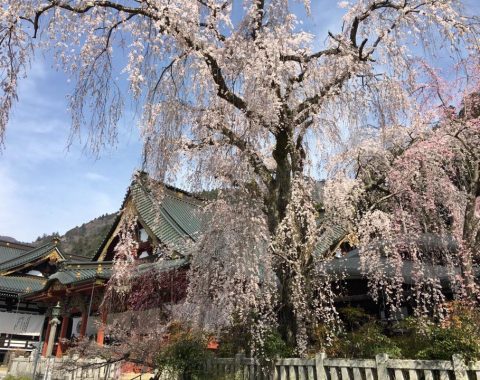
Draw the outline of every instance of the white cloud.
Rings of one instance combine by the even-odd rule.
[[[95,182],[99,182],[107,181],[108,179],[107,177],[101,174],[94,172],[87,172],[84,177],[88,180]]]

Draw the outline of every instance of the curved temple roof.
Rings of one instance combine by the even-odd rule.
[[[0,295],[15,296],[37,291],[42,289],[46,283],[46,279],[41,277],[25,276],[0,276]]]
[[[4,240],[0,240],[0,263],[16,258],[22,255],[26,252],[34,249],[34,246],[27,244],[12,242]]]
[[[122,217],[123,211],[128,200],[131,200],[137,212],[139,218],[154,235],[157,240],[183,255],[188,255],[190,249],[189,244],[195,241],[202,225],[202,201],[182,190],[171,187],[150,179],[145,173],[138,173],[128,189],[119,214],[107,235],[94,256],[94,261],[99,259],[111,236],[115,231]],[[152,187],[161,187],[162,197],[159,203]]]
[[[65,259],[63,255],[57,246],[58,242],[57,240],[52,241],[39,247],[35,248],[7,261],[0,263],[0,275],[10,273],[15,271],[16,269],[21,268],[45,259],[45,260],[52,255],[54,255],[61,260]]]

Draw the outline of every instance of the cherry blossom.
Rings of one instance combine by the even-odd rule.
[[[453,149],[447,133],[454,134],[461,121],[452,119],[437,131],[427,127],[437,99],[430,82],[438,54],[456,56],[460,65],[467,56],[478,57],[478,20],[465,14],[460,0],[359,0],[339,3],[346,11],[340,32],[318,37],[303,29],[288,0],[245,0],[239,14],[233,15],[233,2],[228,0],[159,0],[131,1],[99,0],[7,0],[0,10],[0,137],[4,134],[20,77],[26,72],[34,50],[49,49],[76,85],[69,99],[72,116],[72,136],[87,131],[89,144],[96,153],[116,139],[118,122],[129,99],[142,111],[140,126],[144,140],[145,167],[155,179],[168,182],[184,175],[190,190],[218,188],[239,196],[235,203],[221,196],[211,207],[212,218],[193,258],[187,302],[197,313],[190,316],[199,321],[206,311],[197,304],[205,297],[212,297],[211,305],[222,315],[217,321],[228,321],[232,312],[245,316],[248,308],[256,310],[260,341],[267,324],[278,325],[283,337],[303,355],[311,328],[326,318],[321,305],[332,305],[328,298],[319,302],[308,288],[315,270],[320,270],[328,255],[314,258],[313,249],[318,232],[318,217],[312,193],[314,180],[330,168],[336,180],[327,186],[325,209],[330,219],[356,234],[367,258],[372,237],[385,241],[389,251],[388,264],[398,273],[403,250],[399,248],[412,240],[399,238],[399,234],[442,233],[447,219],[454,219],[453,236],[473,234],[471,226],[464,227],[456,220],[466,213],[475,215],[471,189],[440,192],[458,186],[451,181],[455,164],[442,168],[442,158],[457,159],[460,142]],[[475,251],[465,235],[459,242],[466,274]],[[387,193],[375,186],[379,177],[388,185]],[[415,219],[409,212],[421,204],[423,213]],[[423,251],[416,251],[408,257],[421,263]],[[445,215],[435,221],[440,205],[444,203]],[[403,298],[387,292],[393,305]],[[132,243],[128,237],[121,250],[129,250]],[[462,288],[472,291],[473,285],[469,279]],[[474,122],[469,120],[469,132],[475,136]],[[357,161],[358,176],[350,175],[355,168],[353,161]],[[384,278],[374,278],[372,284],[383,284]],[[411,148],[401,155],[411,136]],[[393,287],[398,287],[398,276],[392,277]],[[432,150],[427,159],[420,156],[426,150]],[[118,273],[128,274],[120,264]],[[380,208],[387,200],[390,208]],[[445,261],[454,268],[458,263]],[[466,166],[469,160],[458,158]],[[325,42],[317,49],[319,39]]]

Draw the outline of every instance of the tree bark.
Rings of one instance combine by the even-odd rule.
[[[286,216],[287,207],[291,199],[293,168],[298,166],[296,162],[291,161],[296,158],[292,153],[292,136],[289,128],[282,128],[276,135],[276,144],[272,154],[277,166],[275,176],[272,180],[269,190],[269,198],[267,202],[269,229],[272,236],[276,236],[278,227]],[[293,268],[288,262],[284,261],[278,264],[275,270],[278,279],[280,283],[279,300],[280,306],[278,310],[279,333],[284,341],[290,346],[295,347],[296,343],[297,322],[293,304],[291,297],[291,283],[293,275]]]
[[[474,258],[473,256],[478,250],[478,234],[479,236],[478,225],[479,221],[476,215],[476,205],[477,199],[480,195],[480,162],[474,162],[472,165],[472,175],[470,185],[468,191],[468,200],[465,211],[463,231],[463,240],[467,246],[465,247],[468,255],[461,264],[462,274],[466,284],[468,297],[474,297],[475,277],[473,273]]]

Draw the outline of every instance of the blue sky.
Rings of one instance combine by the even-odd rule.
[[[0,235],[11,236],[22,241],[31,241],[44,233],[58,232],[62,234],[72,228],[105,213],[118,211],[134,170],[141,165],[141,144],[136,120],[131,113],[121,120],[119,141],[118,145],[102,152],[98,158],[83,149],[82,143],[77,141],[67,150],[70,122],[66,97],[71,89],[65,74],[52,68],[51,59],[38,52],[28,75],[20,84],[19,100],[15,107],[7,131],[4,151],[0,155]],[[308,22],[312,30],[319,30],[323,40],[326,30],[338,27],[341,11],[335,6],[336,0],[326,0],[334,5],[320,11],[318,1],[313,7],[314,17]]]
[[[62,234],[72,228],[105,213],[118,211],[134,170],[141,165],[141,144],[135,118],[130,112],[121,121],[119,127],[120,134],[117,146],[104,150],[98,158],[83,149],[83,144],[77,141],[67,150],[67,141],[70,130],[70,116],[67,110],[66,96],[71,88],[64,74],[53,69],[50,58],[37,53],[28,77],[20,82],[19,101],[16,105],[7,131],[4,151],[0,155],[0,235],[8,235],[22,241],[31,241],[44,233],[58,232]],[[312,16],[304,25],[317,35],[320,43],[325,39],[327,30],[337,31],[341,25],[342,10],[338,9],[336,0],[312,0]],[[480,0],[468,0],[469,8],[479,14]]]
[[[120,125],[120,136],[118,145],[103,151],[99,159],[83,149],[83,144],[77,140],[68,150],[67,143],[70,130],[70,116],[67,110],[66,95],[70,89],[66,79],[62,72],[55,71],[45,57],[37,56],[27,78],[20,83],[19,100],[15,107],[6,135],[5,148],[0,157],[0,235],[8,235],[22,241],[31,241],[41,234],[57,231],[61,233],[105,213],[118,210],[135,168],[139,166],[141,147],[135,121],[132,116],[123,118]]]

